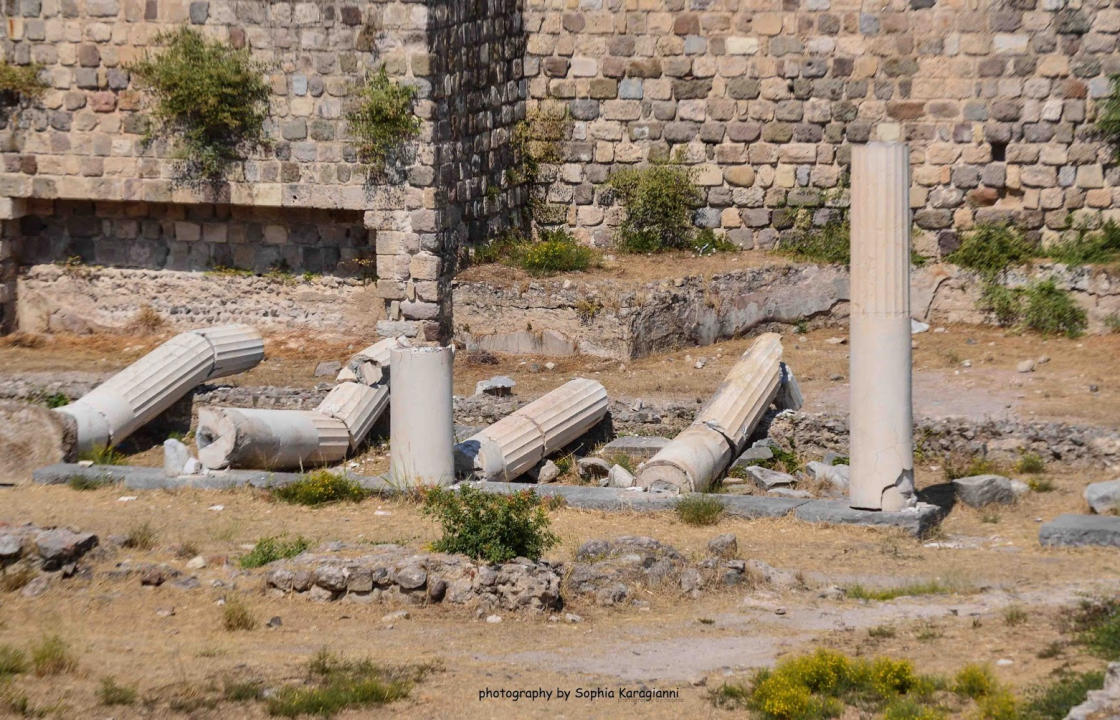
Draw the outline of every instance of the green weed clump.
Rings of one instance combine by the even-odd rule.
[[[96,446],[88,451],[81,453],[80,459],[89,461],[96,465],[120,465],[125,464],[127,457],[115,448],[107,446]]]
[[[953,692],[961,696],[976,699],[990,694],[996,689],[998,684],[989,666],[972,663],[965,666],[959,670],[954,679],[952,686]]]
[[[66,643],[57,635],[49,635],[42,638],[31,650],[31,661],[36,675],[43,676],[63,674],[74,670],[77,666],[77,661],[71,653]]]
[[[67,479],[67,486],[73,490],[82,491],[87,491],[100,489],[112,485],[113,481],[107,477],[90,477],[85,475],[73,474]]]
[[[1070,238],[1046,248],[1046,256],[1058,262],[1073,266],[1109,263],[1115,261],[1120,254],[1120,227],[1113,220],[1107,220],[1099,230],[1076,229],[1072,232]]]
[[[252,612],[244,602],[237,598],[227,598],[222,608],[222,625],[226,631],[252,631],[256,626],[257,622]]]
[[[149,139],[158,134],[175,142],[176,155],[185,162],[180,181],[193,185],[220,182],[229,164],[244,157],[250,150],[263,144],[263,129],[270,90],[263,77],[264,68],[253,61],[247,49],[236,50],[216,40],[209,40],[192,28],[182,27],[176,30],[159,34],[155,40],[167,47],[157,56],[148,56],[128,68],[146,83],[155,100],[152,114],[157,124],[149,132]]]
[[[0,678],[9,675],[19,674],[25,672],[27,668],[26,654],[21,650],[9,645],[0,645]]]
[[[131,527],[128,532],[123,543],[124,547],[141,550],[150,550],[156,547],[158,539],[158,532],[147,522]]]
[[[378,168],[382,168],[401,144],[416,137],[421,130],[421,120],[413,113],[413,104],[416,97],[416,88],[402,85],[389,78],[383,66],[378,72],[370,75],[360,93],[355,109],[347,116],[350,133],[354,137],[358,153],[362,160]]]
[[[442,536],[431,546],[439,552],[461,553],[470,557],[496,564],[518,557],[538,560],[542,553],[556,544],[560,539],[550,531],[550,519],[538,496],[528,490],[507,495],[483,492],[468,485],[460,485],[458,489],[433,488],[425,493],[421,513],[438,521],[442,528]]]
[[[101,684],[97,693],[99,701],[104,705],[108,706],[125,705],[130,705],[134,704],[137,698],[137,692],[135,688],[130,687],[117,684],[113,677],[106,677],[101,680]]]
[[[342,475],[325,470],[319,470],[307,474],[290,484],[274,488],[271,493],[277,498],[289,503],[312,506],[345,501],[360,502],[370,494],[357,481]]]
[[[955,593],[959,589],[936,579],[925,581],[914,582],[899,586],[884,588],[870,588],[858,583],[845,587],[846,594],[848,598],[882,601],[892,600],[899,597],[928,595],[949,594]]]
[[[1087,314],[1072,298],[1068,291],[1059,288],[1052,278],[1042,281],[1037,281],[1021,288],[1008,288],[990,283],[983,289],[980,304],[981,309],[992,314],[1002,326],[1017,326],[1050,335],[1063,334],[1071,338],[1080,336],[1087,327]]]
[[[1038,474],[1043,472],[1045,468],[1045,464],[1042,458],[1036,453],[1027,452],[1021,455],[1016,467],[1017,471],[1021,473],[1032,474]]]
[[[516,264],[533,275],[549,275],[562,272],[583,271],[596,262],[597,256],[592,248],[582,245],[565,229],[540,229],[539,238],[536,242],[524,244],[513,258]]]
[[[949,262],[976,271],[986,280],[993,281],[1007,270],[1028,260],[1036,254],[1036,250],[1028,243],[1019,229],[1011,224],[980,224],[964,235],[960,246],[946,257]]]
[[[711,495],[699,494],[693,494],[681,498],[675,505],[676,514],[681,521],[689,525],[698,526],[716,525],[724,513],[724,506],[720,501]]]
[[[257,568],[278,560],[293,557],[303,552],[309,547],[309,543],[305,538],[301,537],[289,540],[279,537],[266,537],[259,540],[251,551],[240,558],[239,563],[243,568]]]
[[[845,219],[833,218],[822,226],[814,226],[809,222],[800,223],[794,228],[783,235],[778,247],[778,251],[795,259],[832,264],[850,265],[850,223]]]
[[[1052,680],[1036,685],[1028,690],[1026,700],[1021,706],[1018,720],[1064,720],[1071,709],[1085,701],[1088,692],[1100,689],[1104,681],[1104,672],[1098,671],[1072,672],[1068,670],[1063,670],[1056,673]]]
[[[1101,137],[1109,144],[1113,151],[1114,159],[1120,160],[1120,74],[1110,75],[1110,94],[1099,104],[1096,124],[1096,128]]]
[[[931,708],[930,699],[939,686],[937,679],[918,675],[909,661],[881,657],[872,659],[852,658],[832,650],[818,649],[815,653],[784,659],[772,670],[763,670],[757,673],[749,685],[726,684],[710,692],[712,703],[722,707],[747,707],[766,720],[813,720],[839,716],[847,705],[855,705],[870,711],[886,711],[891,718],[940,717],[940,713],[934,715],[916,714],[914,709]]]
[[[38,76],[44,67],[37,63],[26,65],[14,65],[5,61],[0,61],[0,92],[21,99],[34,99],[40,96],[47,86]]]
[[[676,249],[691,249],[696,233],[692,219],[693,211],[702,203],[703,195],[694,182],[691,171],[682,165],[662,163],[638,169],[617,170],[607,181],[628,213],[618,232],[619,247],[625,252],[638,253],[653,253]]]
[[[1076,635],[1079,642],[1087,647],[1095,654],[1109,661],[1120,660],[1120,599],[1109,598],[1095,601],[1085,600],[1067,617],[1067,623]]]
[[[268,699],[267,709],[270,715],[293,718],[308,715],[331,717],[345,709],[367,707],[385,704],[407,697],[412,688],[430,671],[430,667],[393,668],[376,665],[368,660],[350,661],[338,659],[325,650],[315,656],[309,664],[309,684],[283,687]]]

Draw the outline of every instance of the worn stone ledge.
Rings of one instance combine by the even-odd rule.
[[[1120,547],[1120,517],[1097,515],[1063,514],[1056,519],[1041,526],[1039,534],[1039,542],[1044,546],[1086,546],[1090,545]]]
[[[794,509],[794,516],[806,522],[819,523],[899,528],[916,537],[924,537],[939,523],[943,516],[942,508],[921,502],[913,509],[897,512],[887,512],[855,509],[848,506],[846,502],[838,500],[812,500],[803,503]]]
[[[245,470],[227,470],[208,475],[169,477],[159,468],[96,465],[88,466],[61,463],[37,469],[33,473],[34,482],[42,484],[64,484],[74,476],[112,483],[119,483],[130,489],[174,489],[179,488],[228,489],[245,485],[262,488],[282,486],[298,480],[300,474]],[[941,517],[940,509],[924,504],[915,512],[890,513],[850,510],[843,502],[755,496],[714,495],[707,495],[721,502],[729,515],[751,519],[794,515],[805,521],[899,527],[917,536],[927,533]],[[674,495],[641,492],[627,489],[550,484],[544,485],[491,482],[476,482],[471,485],[487,492],[508,494],[529,489],[543,498],[563,498],[569,506],[584,509],[649,512],[671,510],[680,498]],[[381,476],[352,476],[361,486],[376,493],[393,494],[401,491]]]

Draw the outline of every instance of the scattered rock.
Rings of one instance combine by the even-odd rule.
[[[175,611],[173,607],[171,608],[160,608],[156,610],[156,615],[159,617],[166,617],[175,616]]]
[[[23,586],[20,593],[23,597],[30,598],[36,597],[44,593],[49,587],[51,580],[49,575],[39,575]]]
[[[734,534],[726,533],[715,536],[708,542],[707,547],[709,554],[717,557],[726,558],[736,557],[738,551],[737,538]]]
[[[1011,488],[1017,500],[1021,498],[1030,492],[1030,486],[1026,483],[1017,479],[1011,479]]]
[[[620,436],[603,446],[599,454],[605,457],[609,457],[616,453],[621,453],[636,459],[643,460],[650,459],[670,442],[668,438],[657,436]]]
[[[163,446],[164,455],[163,466],[165,475],[169,477],[177,477],[182,474],[187,461],[191,458],[189,449],[185,444],[178,440],[170,438],[164,441]]]
[[[577,472],[580,478],[586,480],[604,478],[608,476],[611,469],[611,465],[601,458],[593,457],[579,458],[576,462]]]
[[[282,618],[279,616],[272,616],[266,624],[266,627],[271,628],[277,628],[283,626]]]
[[[1064,514],[1051,521],[1042,525],[1039,534],[1040,543],[1045,546],[1081,546],[1092,545],[1120,547],[1120,516]]]
[[[772,470],[755,465],[743,467],[743,472],[753,481],[758,488],[768,490],[778,487],[787,487],[795,484],[796,480],[793,476],[785,473]]]
[[[513,394],[513,390],[516,384],[512,379],[507,376],[495,376],[486,380],[480,381],[476,384],[475,395],[488,395],[496,397],[508,397]]]
[[[561,472],[559,467],[552,460],[546,460],[537,466],[535,471],[537,483],[542,484],[552,483],[560,477]]]
[[[6,561],[20,558],[22,550],[22,538],[15,534],[4,534],[0,536],[0,560]]]
[[[962,502],[974,508],[979,508],[993,503],[1004,504],[1015,503],[1016,497],[1009,478],[992,474],[986,474],[961,478],[953,480],[957,498]]]
[[[774,458],[773,450],[767,445],[760,445],[749,448],[739,455],[731,467],[747,467]]]
[[[917,320],[911,319],[911,331],[912,335],[917,334],[924,333],[930,329],[930,325],[926,323]]]
[[[200,475],[204,473],[205,469],[201,462],[197,458],[191,457],[187,461],[183,469],[183,475]]]
[[[1034,371],[1036,366],[1036,361],[1033,359],[1027,359],[1019,362],[1017,365],[1017,371],[1020,373],[1029,373]]]
[[[341,370],[342,366],[341,362],[337,361],[323,361],[318,363],[314,371],[314,377],[332,376],[336,375]]]
[[[421,565],[409,565],[402,568],[395,573],[394,579],[401,588],[407,590],[415,590],[424,586],[427,581],[427,571]]]
[[[771,586],[781,589],[789,589],[798,587],[802,584],[795,573],[775,568],[761,560],[753,559],[746,562],[746,566],[756,578]]]
[[[192,570],[204,569],[207,565],[205,558],[201,555],[197,555],[189,560],[186,564],[186,568]]]
[[[502,622],[502,617],[495,614],[493,614],[486,617],[486,623],[491,624],[498,624]]]
[[[635,482],[635,478],[631,473],[621,466],[616,464],[611,467],[607,477],[607,484],[609,487],[622,488],[629,488],[634,486]]]
[[[1101,514],[1107,514],[1120,508],[1120,478],[1108,481],[1092,483],[1087,486],[1084,492],[1085,499],[1094,513]]]
[[[579,615],[571,612],[565,614],[564,618],[566,622],[571,623],[579,623],[583,621],[583,618]]]
[[[825,344],[836,345],[847,344],[847,337],[832,337],[825,340]]]
[[[815,481],[830,488],[836,494],[845,494],[848,490],[850,479],[850,469],[848,465],[834,465],[818,461],[812,461],[806,465],[806,470]]]
[[[77,559],[98,545],[98,537],[91,533],[79,533],[63,528],[41,531],[35,538],[35,545],[38,552],[43,561],[43,568],[47,570],[56,569],[66,563]]]
[[[390,623],[409,619],[411,616],[409,611],[401,609],[387,614],[381,617],[381,622]]]
[[[690,594],[698,592],[702,584],[702,577],[696,568],[688,568],[681,573],[680,580],[681,593]]]

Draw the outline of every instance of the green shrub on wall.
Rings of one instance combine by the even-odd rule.
[[[627,169],[616,172],[609,178],[608,185],[616,194],[627,211],[627,216],[620,227],[618,237],[620,248],[628,252],[644,253],[691,248],[695,234],[691,214],[702,203],[703,197],[688,168],[674,164],[657,164],[639,169]]]
[[[1114,158],[1120,162],[1120,75],[1111,75],[1110,80],[1110,95],[1103,99],[1100,105],[1096,123],[1097,129],[1103,138],[1112,147]]]
[[[214,40],[208,40],[192,29],[182,28],[156,36],[156,41],[167,45],[157,56],[148,56],[128,68],[147,83],[154,98],[153,118],[157,122],[149,131],[149,139],[158,135],[172,139],[176,146],[176,156],[185,161],[180,180],[192,185],[221,182],[230,163],[243,158],[250,150],[263,144],[263,125],[267,115],[267,102],[270,91],[262,76],[263,68],[252,60],[247,50],[236,50]]]
[[[39,78],[39,74],[42,68],[41,64],[21,65],[13,65],[5,61],[0,61],[0,93],[8,95],[13,99],[31,100],[39,96],[46,86]]]
[[[385,69],[381,68],[378,72],[370,75],[360,93],[356,107],[348,114],[349,129],[361,159],[378,169],[383,168],[394,152],[405,142],[417,136],[421,128],[421,121],[413,114],[413,105],[416,95],[416,88],[400,85],[388,77]]]

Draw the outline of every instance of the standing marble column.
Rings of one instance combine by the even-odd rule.
[[[452,400],[452,376],[453,350],[449,347],[394,348],[390,353],[390,386],[392,399],[390,403],[390,478],[396,487],[413,487],[421,485],[449,485],[454,483]]]
[[[851,218],[850,417],[851,507],[863,509],[897,511],[914,503],[911,377],[910,286],[909,282],[911,219],[909,200],[910,180],[909,148],[903,143],[874,143],[852,146],[851,171]]]

